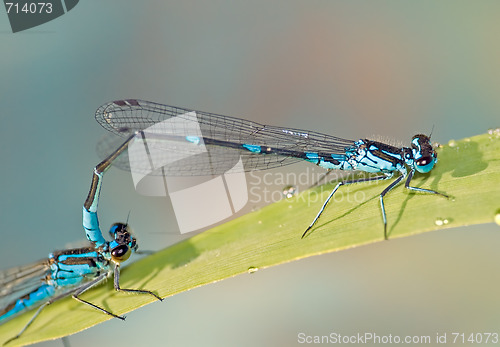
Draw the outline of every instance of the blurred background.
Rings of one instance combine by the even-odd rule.
[[[500,83],[499,1],[430,1],[408,2],[392,1],[150,1],[81,1],[73,10],[50,23],[12,35],[5,12],[0,15],[0,157],[3,163],[0,175],[1,268],[19,265],[46,257],[50,251],[74,245],[85,238],[81,223],[81,206],[87,194],[93,168],[99,160],[94,147],[104,132],[92,116],[99,105],[117,99],[138,98],[244,118],[263,123],[307,129],[354,139],[375,135],[408,144],[412,134],[434,130],[433,139],[441,143],[486,132],[488,128],[499,127]],[[500,282],[500,228],[495,223],[439,231],[310,258],[237,277],[171,297],[128,314],[126,323],[114,319],[70,337],[71,346],[106,345],[119,339],[121,346],[149,345],[190,346],[286,346],[298,344],[298,334],[317,335],[366,333],[429,336],[446,333],[500,332],[500,300],[497,293]],[[142,249],[159,250],[192,235],[180,235],[168,199],[144,197],[135,193],[130,174],[113,168],[106,176],[100,202],[100,220],[103,230],[132,211],[130,219]],[[63,345],[58,340],[40,346]]]

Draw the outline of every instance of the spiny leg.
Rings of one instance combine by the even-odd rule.
[[[73,292],[73,298],[80,302],[84,303],[101,311],[107,314],[122,320],[126,318],[115,315],[110,312],[91,303],[77,297],[77,296],[81,294],[87,290],[103,281],[107,276],[107,274],[103,274],[91,282],[84,285],[54,297],[49,300],[40,306],[32,317],[19,333],[15,336],[4,342],[4,346],[5,345],[14,340],[20,337],[39,315],[40,313],[45,307],[62,298],[72,294]]]
[[[440,195],[444,197],[449,198],[449,196],[445,194],[432,190],[422,188],[414,187],[409,185],[413,177],[415,171],[413,169],[409,174],[406,180],[405,184],[405,188],[406,188],[412,191],[428,193]]]
[[[33,322],[44,308],[52,302],[53,301],[48,301],[46,302],[40,306],[32,317],[25,325],[19,333],[15,336],[9,339],[3,343],[4,346],[11,342],[12,341],[18,339],[26,330]]]
[[[302,237],[303,238],[307,235],[308,231],[312,228],[323,212],[326,206],[329,202],[332,197],[339,187],[343,185],[347,185],[355,183],[359,183],[372,181],[383,180],[388,179],[392,177],[392,175],[383,175],[385,176],[380,176],[364,178],[353,180],[339,182],[332,191],[324,203],[316,216],[312,222],[303,234]]]
[[[115,290],[119,291],[136,293],[143,294],[148,294],[153,296],[160,301],[163,301],[163,299],[154,293],[150,291],[146,290],[131,289],[127,289],[121,288],[119,282],[120,272],[120,268],[118,264],[116,264],[114,270],[114,286]]]
[[[384,226],[384,237],[386,241],[388,239],[387,234],[387,222],[383,198],[387,192],[388,192],[398,184],[405,176],[400,176],[383,191],[380,196],[380,200],[382,211]],[[449,199],[449,196],[445,194],[432,190],[410,186],[409,184],[413,177],[415,170],[411,170],[409,173],[407,178],[405,182],[405,188],[415,192],[419,192],[435,194],[443,196]]]
[[[387,187],[384,190],[380,195],[380,201],[383,219],[384,227],[384,239],[388,241],[387,232],[387,221],[384,203],[383,200],[384,196],[392,189],[401,182],[401,181],[404,177],[405,176],[401,175],[393,182]]]
[[[80,298],[78,296],[82,294],[89,289],[93,287],[103,281],[107,277],[107,273],[101,275],[97,278],[91,282],[87,283],[79,288],[77,290],[72,296],[74,299],[80,302],[90,306],[106,314],[119,319],[124,320],[125,320],[125,316],[122,316],[116,315],[110,312],[105,309],[98,306],[90,302]]]
[[[125,321],[125,317],[116,315],[98,306],[80,298],[78,296],[99,283],[107,277],[107,274],[103,274],[97,278],[93,281],[88,283],[81,287],[73,294],[73,298],[80,302],[88,305],[106,314]],[[114,270],[114,286],[117,291],[132,292],[142,294],[148,294],[153,296],[160,301],[164,300],[152,292],[146,290],[124,289],[120,288],[119,283],[119,277],[120,273],[119,269],[119,265],[117,263]]]

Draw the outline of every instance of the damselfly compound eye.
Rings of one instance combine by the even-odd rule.
[[[429,164],[433,161],[433,158],[430,156],[424,156],[416,161],[416,165],[421,166],[425,166]]]
[[[131,253],[131,252],[130,248],[126,245],[121,245],[116,247],[111,250],[111,255],[114,261],[121,262],[126,260],[130,257]]]

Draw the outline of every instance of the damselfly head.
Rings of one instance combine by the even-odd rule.
[[[437,154],[431,144],[430,137],[422,134],[417,134],[412,138],[411,145],[413,155],[414,163],[414,167],[418,172],[423,173],[427,173],[432,170],[437,161]]]
[[[133,237],[131,229],[128,224],[116,223],[111,226],[109,233],[114,240],[110,242],[109,246],[110,248],[110,253],[113,261],[118,263],[127,260],[130,256],[132,252],[137,250],[138,246],[135,237]]]

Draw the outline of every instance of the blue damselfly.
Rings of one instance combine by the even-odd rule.
[[[159,296],[148,290],[120,288],[120,265],[130,257],[131,253],[136,252],[138,247],[136,239],[131,233],[128,223],[116,223],[111,227],[109,232],[113,240],[109,242],[105,240],[99,227],[97,213],[98,201],[104,173],[119,154],[127,148],[128,142],[134,137],[130,137],[125,143],[116,150],[107,158],[95,167],[90,190],[83,207],[83,224],[90,246],[88,247],[51,252],[47,259],[29,265],[12,268],[0,272],[0,324],[11,318],[31,309],[38,308],[28,322],[20,332],[4,343],[5,344],[20,337],[46,306],[61,298],[71,295],[76,300],[92,307],[108,315],[124,320],[125,317],[117,315],[99,306],[81,298],[80,295],[89,289],[101,283],[109,276],[114,275],[114,288],[118,291],[146,294],[150,295],[161,301]]]
[[[135,162],[142,160],[144,165],[135,165],[131,168],[130,160],[125,156],[116,160],[113,164],[128,170],[142,170],[146,173],[153,174],[177,176],[208,175],[220,174],[230,170],[234,172],[239,167],[244,171],[268,169],[284,166],[300,161],[306,161],[328,170],[356,170],[380,175],[343,181],[339,182],[332,191],[313,220],[302,235],[304,237],[320,217],[326,206],[340,186],[357,183],[390,179],[396,176],[395,180],[380,193],[380,201],[385,239],[387,239],[387,221],[383,197],[406,178],[405,187],[413,192],[421,192],[447,196],[436,191],[409,185],[416,172],[429,173],[437,162],[437,155],[431,144],[430,136],[419,134],[413,136],[410,147],[396,147],[382,142],[366,139],[350,140],[310,131],[265,125],[242,119],[133,99],[109,102],[96,110],[96,120],[107,130],[122,137],[134,136],[151,149],[147,155],[128,152],[129,157],[133,156]],[[155,163],[170,163],[166,165],[155,165]],[[206,150],[200,151],[199,146],[204,146]],[[241,159],[242,166],[235,165]]]

